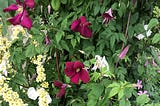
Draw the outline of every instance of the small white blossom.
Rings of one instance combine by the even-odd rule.
[[[35,100],[37,99],[38,95],[38,94],[34,87],[30,87],[28,90],[27,94],[30,99]]]
[[[103,59],[101,56],[97,55],[95,57],[96,61],[93,68],[91,69],[93,70],[97,70],[97,68],[100,69],[104,67],[108,68],[107,69],[107,71],[109,71],[109,67],[108,63],[105,58],[105,56],[103,56]]]
[[[52,102],[52,100],[50,96],[51,95],[47,95],[46,97],[48,101],[47,102],[48,104]]]
[[[139,34],[139,35],[135,37],[139,39],[137,40],[140,40],[144,38],[145,36],[143,34]]]

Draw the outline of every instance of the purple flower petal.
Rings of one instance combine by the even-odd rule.
[[[16,0],[17,3],[20,4],[21,4],[20,0]]]
[[[75,74],[74,76],[70,78],[71,82],[75,83],[73,84],[78,84],[80,78],[80,74]]]
[[[129,44],[127,47],[123,49],[121,53],[120,53],[118,57],[119,59],[123,59],[126,55],[129,49]]]
[[[32,26],[32,21],[28,15],[26,11],[24,11],[23,14],[21,21],[21,23],[20,24],[24,27],[28,29],[30,29]]]
[[[60,89],[60,90],[58,94],[56,94],[56,97],[62,98],[63,96],[64,94],[65,96],[66,90],[65,92],[65,88],[64,88]]]
[[[14,4],[12,4],[8,7],[3,9],[3,12],[14,11],[18,10],[18,5]]]
[[[79,28],[80,30],[79,25],[80,24],[79,20],[74,20],[71,25],[71,30],[76,31],[74,32],[79,32]]]
[[[75,70],[78,69],[82,69],[84,66],[84,64],[78,61],[77,60],[74,64],[74,66],[73,66]]]
[[[64,72],[67,76],[71,77],[76,73],[73,67],[74,66],[74,62],[66,62],[66,69],[65,67]]]
[[[80,79],[84,82],[82,83],[86,83],[89,82],[90,78],[87,70],[83,69],[82,69],[80,73]]]
[[[83,27],[82,29],[81,27],[80,33],[81,35],[87,38],[91,38],[92,37],[92,33],[90,29],[87,27]]]
[[[22,13],[17,14],[16,16],[9,19],[8,20],[11,24],[16,25],[20,24],[22,15]]]
[[[53,85],[54,83],[54,87],[55,86],[59,88],[62,88],[60,87],[64,84],[62,82],[58,81],[54,81]]]
[[[25,0],[24,2],[27,6],[31,8],[31,9],[34,8],[35,5],[34,0]]]
[[[87,21],[86,22],[86,17],[82,16],[80,16],[79,19],[81,23],[81,24],[85,24]]]
[[[50,40],[48,36],[46,36],[45,39],[45,44],[48,45],[49,45],[51,41]]]

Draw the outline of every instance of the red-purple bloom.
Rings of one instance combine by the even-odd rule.
[[[73,84],[78,84],[79,82],[79,80],[82,80],[84,84],[85,83],[89,82],[90,78],[87,70],[85,69],[84,68],[84,64],[78,61],[74,62],[66,62],[66,66],[64,70],[65,74],[69,77],[70,77],[71,82],[75,83]]]
[[[71,28],[70,29],[76,32],[80,32],[81,35],[87,38],[91,38],[92,37],[92,33],[90,29],[89,30],[89,25],[92,24],[86,21],[86,17],[82,16],[80,16],[78,20],[74,20],[71,25]]]
[[[112,20],[114,18],[112,14],[112,9],[110,8],[107,12],[103,13],[102,18],[103,16],[104,21],[103,19],[103,23],[104,23],[108,24],[110,20]]]
[[[45,44],[48,45],[49,45],[51,41],[50,40],[48,36],[46,36],[45,39]]]
[[[14,25],[20,25],[28,29],[30,29],[32,26],[32,21],[28,15],[27,11],[25,10],[27,6],[32,9],[34,6],[35,5],[34,0],[24,0],[24,2],[20,2],[20,0],[16,0],[17,4],[12,4],[8,7],[3,9],[3,12],[14,11],[18,11],[18,14],[17,15],[13,17],[8,19],[9,22]]]
[[[125,47],[119,55],[118,57],[119,59],[123,59],[127,53],[129,49],[129,45],[126,47]]]
[[[63,97],[63,94],[64,96],[66,92],[65,89],[67,86],[67,84],[63,84],[62,82],[58,81],[54,81],[54,83],[53,83],[56,88],[57,86],[60,90],[59,93],[56,94],[56,97],[61,98]]]

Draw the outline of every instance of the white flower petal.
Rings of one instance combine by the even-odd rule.
[[[33,100],[36,100],[38,96],[38,94],[34,87],[30,87],[27,92],[28,97]]]
[[[52,102],[52,100],[50,96],[51,95],[47,95],[46,97],[48,101],[47,102],[48,104]]]
[[[147,31],[148,27],[148,25],[144,25],[144,29]]]
[[[142,34],[140,34],[135,37],[138,38],[138,40],[140,40],[144,38],[145,36]]]

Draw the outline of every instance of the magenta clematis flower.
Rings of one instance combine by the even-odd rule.
[[[112,20],[114,18],[112,14],[112,9],[110,8],[109,10],[102,15],[103,19],[103,23],[104,23],[108,24],[110,20]]]
[[[92,24],[86,21],[86,17],[82,16],[81,17],[80,16],[78,20],[74,20],[71,25],[71,28],[70,29],[76,32],[80,32],[81,35],[87,38],[91,38],[92,37],[92,33],[90,29],[89,30],[89,25],[90,25]]]
[[[54,81],[54,83],[53,83],[56,88],[57,86],[60,90],[59,93],[56,94],[56,97],[60,98],[64,97],[62,96],[65,95],[66,91],[65,90],[67,86],[67,84],[63,84],[62,82],[58,81]]]
[[[129,45],[126,47],[125,47],[119,55],[118,57],[119,59],[123,59],[126,55],[129,49]]]
[[[45,44],[48,45],[51,43],[51,42],[48,36],[46,36],[45,39]]]
[[[78,61],[74,62],[66,62],[66,66],[64,70],[65,74],[69,77],[70,77],[71,82],[75,83],[73,84],[78,84],[79,82],[79,80],[82,80],[84,84],[85,83],[89,82],[90,78],[87,70],[85,69],[84,68],[84,64]]]
[[[20,2],[20,0],[16,0],[17,4],[12,4],[8,7],[3,9],[3,12],[13,11],[17,11],[18,13],[17,15],[13,17],[8,19],[9,22],[14,25],[20,25],[28,29],[30,29],[32,26],[32,21],[28,15],[27,11],[25,10],[27,6],[32,9],[34,6],[35,5],[34,0],[24,0],[24,2]]]

